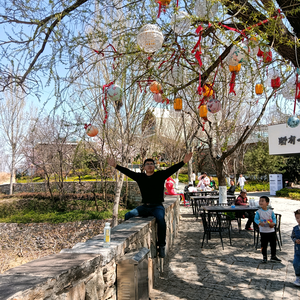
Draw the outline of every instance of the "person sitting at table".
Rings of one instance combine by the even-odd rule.
[[[197,188],[193,186],[193,182],[189,182],[188,191],[191,192],[197,192]]]
[[[237,212],[236,215],[239,218],[243,218],[247,217],[248,219],[247,224],[246,222],[245,230],[250,231],[252,231],[251,224],[253,223],[254,219],[254,213],[252,212]],[[244,206],[248,205],[247,200],[247,192],[244,188],[243,190],[241,190],[240,194],[237,198],[235,202],[235,206],[244,205]]]
[[[206,172],[203,172],[201,176],[200,175],[198,179],[199,181],[197,187],[201,187],[200,188],[202,191],[206,191],[210,184],[210,179],[208,177]]]
[[[172,177],[168,177],[166,180],[166,185],[165,183],[167,191],[166,193],[165,191],[165,195],[180,195],[183,201],[185,207],[187,204],[189,207],[189,203],[185,200],[185,197],[183,193],[177,193],[174,189],[174,185],[175,181]]]
[[[235,184],[233,180],[231,180],[230,183],[230,187],[227,191],[227,195],[234,195],[235,189],[236,189]]]

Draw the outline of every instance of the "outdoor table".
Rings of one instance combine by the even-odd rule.
[[[209,225],[210,227],[210,213],[213,212],[219,213],[224,212],[255,212],[261,207],[253,206],[247,206],[239,205],[234,207],[228,206],[202,206],[202,209],[208,213]],[[209,233],[209,237],[210,239],[210,235]],[[241,230],[241,228],[238,229]]]

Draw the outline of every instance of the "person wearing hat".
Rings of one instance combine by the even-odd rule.
[[[252,231],[251,224],[253,223],[254,219],[254,213],[252,212],[240,212],[236,214],[238,218],[243,218],[247,217],[248,219],[247,224],[246,222],[245,230],[250,231]],[[235,206],[244,205],[244,206],[248,205],[247,200],[248,202],[247,195],[247,191],[244,189],[242,189],[239,196],[237,198],[235,202]]]

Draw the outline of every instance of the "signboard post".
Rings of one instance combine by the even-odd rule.
[[[276,125],[268,126],[269,145],[269,155],[276,155],[293,154],[300,153],[300,126],[295,128],[291,128],[284,124],[280,124]]]
[[[270,193],[271,197],[272,196],[276,195],[276,191],[277,191],[283,188],[282,174],[269,174]]]

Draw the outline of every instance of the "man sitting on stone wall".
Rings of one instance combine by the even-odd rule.
[[[149,158],[145,160],[143,165],[145,173],[136,173],[124,167],[117,165],[113,158],[108,158],[108,164],[137,182],[142,196],[142,205],[125,214],[125,221],[133,217],[140,216],[146,217],[151,216],[155,216],[158,226],[158,230],[157,234],[158,238],[157,244],[159,248],[159,257],[165,257],[166,233],[165,209],[162,203],[164,202],[164,186],[165,180],[181,168],[191,159],[193,153],[185,154],[184,160],[164,170],[154,172],[155,168],[155,163],[153,159]]]

